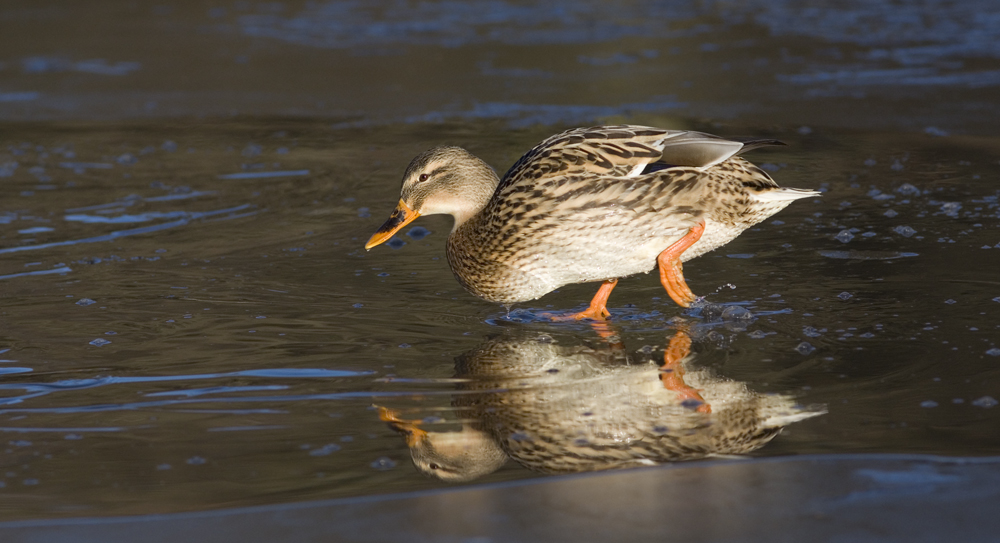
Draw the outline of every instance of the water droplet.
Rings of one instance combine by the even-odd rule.
[[[384,456],[378,458],[370,464],[371,467],[379,471],[385,471],[393,469],[396,465],[396,462],[389,458]]]
[[[100,347],[111,343],[111,341],[103,339],[104,338],[98,338],[93,340],[88,344],[95,346]]]
[[[941,210],[944,214],[953,217],[958,217],[958,212],[962,207],[961,203],[957,202],[946,202],[941,205]]]
[[[817,349],[808,342],[802,342],[794,348],[795,350],[801,354],[806,355],[810,354]]]
[[[76,305],[83,306],[88,306],[96,303],[96,301],[92,299],[86,298],[82,298],[76,302],[75,301]]]
[[[841,293],[836,296],[840,299],[845,301],[853,297],[854,296],[850,293],[845,291]]]
[[[739,306],[728,306],[723,311],[721,316],[724,321],[742,321],[754,319],[754,315],[750,311],[743,307]]]
[[[843,243],[848,243],[854,238],[854,234],[849,231],[845,229],[838,233],[834,238],[835,239]]]
[[[893,229],[894,232],[908,238],[914,235],[918,231],[909,226],[898,226]]]
[[[199,456],[195,456],[186,460],[186,463],[190,465],[201,465],[206,464],[207,460]]]
[[[938,406],[938,402],[931,400],[926,400],[922,402],[921,401],[920,406],[924,408],[933,408]]]

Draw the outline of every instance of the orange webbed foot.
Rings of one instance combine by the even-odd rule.
[[[690,306],[697,298],[687,285],[683,275],[683,268],[680,258],[684,251],[689,248],[701,238],[705,228],[705,223],[698,223],[685,235],[661,253],[657,258],[661,282],[670,297],[679,305],[686,308]]]
[[[683,331],[678,331],[673,337],[664,353],[664,363],[661,367],[660,378],[664,388],[676,392],[681,399],[681,403],[693,400],[700,403],[695,409],[699,413],[708,414],[712,412],[711,405],[707,403],[697,390],[687,385],[683,379],[684,373],[681,361],[690,354],[691,340],[689,335]]]
[[[578,313],[567,315],[562,315],[542,314],[554,321],[559,321],[580,320],[587,319],[597,321],[603,321],[610,316],[610,312],[606,309],[606,304],[611,292],[617,283],[618,279],[610,279],[604,281],[592,300],[588,308]]]

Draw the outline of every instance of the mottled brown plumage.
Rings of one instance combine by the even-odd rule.
[[[382,407],[381,418],[406,437],[415,466],[428,475],[455,482],[474,479],[499,468],[508,458],[536,472],[559,473],[605,470],[748,453],[766,445],[787,425],[823,414],[824,407],[799,407],[793,397],[780,394],[762,394],[691,363],[689,336],[683,331],[674,336],[664,355],[664,364],[632,360],[624,348],[591,348],[578,345],[565,346],[547,335],[518,330],[489,340],[458,359],[456,376],[462,384],[453,404],[464,425],[460,431],[435,431],[423,428],[422,420],[404,420],[394,411]]]
[[[501,180],[482,160],[457,147],[436,147],[414,158],[405,173],[400,203],[390,220],[368,241],[367,248],[379,244],[420,214],[447,213],[456,217],[447,245],[448,262],[457,279],[469,291],[485,299],[506,304],[533,300],[565,284],[606,281],[654,269],[660,259],[662,281],[673,299],[685,306],[695,299],[682,278],[680,263],[730,242],[744,230],[776,213],[795,199],[817,195],[814,191],[780,188],[767,173],[736,155],[757,146],[780,143],[772,140],[736,141],[700,133],[624,125],[572,129],[548,138],[520,158]],[[590,310],[580,316],[599,318],[607,314],[603,300],[596,299]],[[680,254],[665,254],[671,247],[679,248]]]

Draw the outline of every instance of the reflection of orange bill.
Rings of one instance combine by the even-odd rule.
[[[388,240],[397,232],[406,225],[421,215],[412,209],[400,200],[397,206],[388,219],[376,232],[365,245],[366,251]]]
[[[379,411],[379,419],[388,423],[392,429],[401,433],[405,436],[406,443],[409,447],[413,447],[421,443],[428,433],[418,427],[419,421],[408,421],[400,418],[395,410],[380,406],[377,406]]]

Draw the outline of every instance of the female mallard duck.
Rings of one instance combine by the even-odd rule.
[[[724,378],[694,362],[689,334],[679,330],[664,351],[662,366],[633,357],[624,346],[591,348],[526,329],[512,328],[456,359],[458,390],[453,399],[454,416],[462,421],[461,431],[454,431],[454,421],[436,425],[427,419],[407,420],[400,411],[380,406],[379,417],[404,436],[414,463],[420,472],[450,482],[469,481],[495,471],[510,458],[528,469],[548,473],[564,473],[625,468],[748,453],[765,446],[788,425],[826,413],[822,406],[801,407],[792,395],[756,393],[744,383]]]
[[[766,172],[736,155],[764,145],[782,144],[774,140],[735,141],[693,131],[674,131],[641,126],[623,125],[572,129],[546,139],[519,159],[501,180],[487,163],[459,147],[435,147],[415,157],[405,172],[399,205],[366,245],[366,250],[383,242],[420,215],[449,214],[456,220],[447,241],[447,257],[454,275],[467,290],[487,300],[507,304],[532,300],[567,284],[604,281],[589,308],[573,317],[601,319],[608,315],[607,300],[618,278],[651,270],[659,263],[661,282],[674,302],[687,308],[696,298],[684,281],[681,263],[721,246],[736,238],[742,231],[781,210],[793,200],[818,195],[815,191],[779,187]]]

